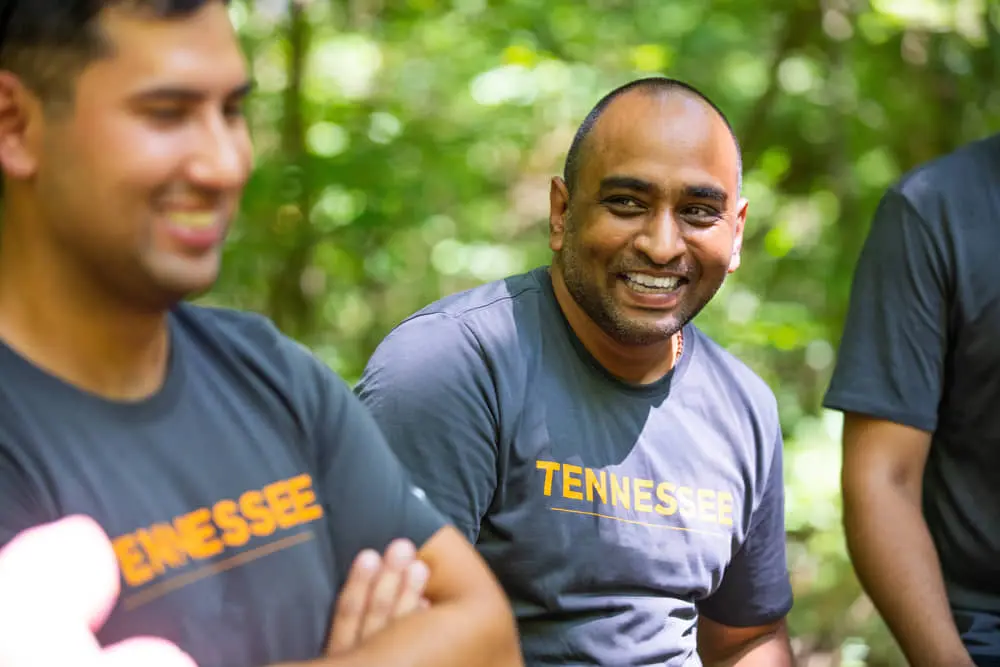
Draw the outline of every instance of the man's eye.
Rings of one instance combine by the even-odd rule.
[[[713,208],[701,205],[694,205],[683,208],[682,212],[684,216],[693,219],[698,222],[712,222],[716,220],[721,216],[720,212]]]
[[[690,208],[696,212],[707,215],[718,215],[718,211],[715,209],[707,206],[697,205]]]
[[[164,121],[172,121],[182,119],[186,113],[184,108],[172,106],[164,106],[162,107],[152,107],[147,110],[147,114],[155,120]]]
[[[605,205],[617,213],[637,213],[642,211],[646,208],[642,203],[632,197],[622,196],[614,196],[604,200]]]
[[[224,113],[227,118],[233,118],[238,119],[244,116],[245,109],[243,104],[235,103],[227,105],[224,109]]]

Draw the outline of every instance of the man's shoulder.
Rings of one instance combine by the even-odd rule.
[[[172,312],[172,316],[188,328],[195,330],[202,334],[224,338],[237,342],[275,343],[275,338],[281,334],[271,319],[264,315],[256,312],[240,310],[228,307],[190,303],[185,302],[178,305]]]
[[[511,276],[464,290],[437,300],[413,314],[403,322],[431,314],[439,314],[462,320],[469,320],[482,316],[488,317],[494,314],[505,314],[513,310],[518,302],[536,298],[542,294],[544,267],[527,272]]]
[[[488,392],[496,376],[521,377],[531,349],[536,349],[544,328],[542,321],[551,305],[545,292],[547,273],[542,268],[482,285],[439,299],[408,317],[390,331],[379,344],[369,360],[356,390],[362,397],[380,389],[419,386],[425,389],[448,387],[449,392],[460,386],[467,387],[476,386]]]
[[[959,197],[966,201],[978,191],[985,195],[991,192],[994,184],[1000,177],[1000,133],[965,144],[948,153],[919,164],[903,174],[889,190],[890,194],[898,195],[918,211],[927,212],[934,209],[943,200]]]
[[[298,395],[304,390],[313,391],[325,372],[333,373],[309,348],[282,332],[271,319],[264,315],[225,307],[185,304],[176,307],[172,314],[189,342],[203,349],[206,353],[205,357],[213,363],[226,366],[229,371],[243,378],[252,378],[288,395]]]
[[[311,353],[306,347],[280,331],[273,321],[263,314],[218,306],[212,306],[184,303],[175,308],[172,314],[180,325],[191,335],[206,343],[222,343],[237,351],[269,358]]]
[[[544,267],[464,290],[435,301],[407,317],[394,329],[389,338],[394,339],[431,336],[438,340],[449,330],[460,334],[463,330],[474,333],[478,339],[481,332],[488,332],[492,338],[504,331],[511,331],[517,326],[517,317],[535,310],[534,305],[544,299]]]
[[[702,374],[714,379],[719,389],[737,401],[745,403],[759,415],[777,420],[777,400],[773,391],[763,378],[745,362],[692,324],[690,329],[694,334],[698,348]]]

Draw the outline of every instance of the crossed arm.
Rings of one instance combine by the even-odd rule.
[[[698,651],[706,667],[793,667],[794,662],[784,618],[766,625],[741,628],[720,624],[702,615],[698,623]]]
[[[335,553],[339,564],[352,564],[350,572],[341,572],[345,584],[340,592],[325,657],[299,666],[346,667],[377,665],[391,667],[516,667],[522,664],[513,613],[500,586],[486,564],[466,538],[449,524],[412,483],[373,419],[343,381],[315,360],[308,359],[312,379],[301,384],[315,391],[302,402],[315,408],[311,440]],[[422,596],[430,604],[416,613],[395,614],[395,608],[412,575],[409,568],[414,553],[392,556],[401,539],[416,545],[417,570],[427,577]],[[366,558],[376,558],[385,550],[386,558],[372,568],[363,567]],[[415,585],[403,596],[402,607],[413,607]]]
[[[326,657],[294,667],[357,667],[376,665],[391,667],[518,667],[523,665],[513,618],[504,594],[472,547],[453,527],[443,527],[416,553],[416,572],[424,565],[429,576],[423,594],[429,604],[422,610],[419,604],[420,582],[412,577],[413,568],[405,557],[390,563],[393,553],[401,551],[398,541],[389,548],[384,568],[363,568],[362,560],[357,561],[339,600]],[[293,667],[287,664],[273,667]]]

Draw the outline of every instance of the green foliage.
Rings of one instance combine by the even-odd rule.
[[[1000,119],[1000,10],[988,14],[986,0],[825,0],[670,2],[662,0],[293,0],[281,11],[234,0],[231,10],[248,50],[258,90],[250,109],[259,162],[226,257],[225,273],[211,300],[268,313],[285,331],[309,345],[350,381],[356,380],[375,345],[403,316],[444,295],[547,262],[547,181],[560,170],[573,132],[593,103],[614,86],[641,75],[665,74],[695,83],[727,111],[744,145],[746,195],[751,201],[743,265],[699,319],[700,325],[759,372],[778,394],[786,439],[789,549],[798,600],[790,622],[804,664],[891,667],[904,663],[853,576],[841,535],[838,491],[840,418],[820,409],[844,316],[854,263],[882,190],[908,168],[996,130]]]

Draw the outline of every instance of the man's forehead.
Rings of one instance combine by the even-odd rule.
[[[738,176],[738,157],[736,145],[725,122],[711,106],[689,93],[678,91],[662,92],[631,91],[610,104],[598,120],[585,144],[583,172],[591,171],[590,177],[600,180],[607,171],[619,171],[641,165],[654,170],[659,166],[679,167],[716,174],[718,180],[726,181]]]
[[[186,16],[161,18],[123,8],[105,9],[101,16],[102,27],[112,49],[110,57],[94,61],[95,69],[104,69],[106,75],[118,77],[123,84],[134,78],[163,78],[165,83],[176,84],[188,80],[194,85],[204,87],[238,85],[246,75],[245,60],[223,2],[208,2],[201,9]]]

